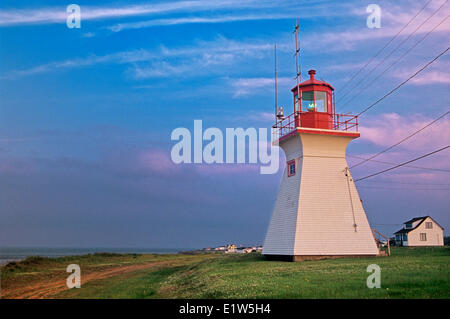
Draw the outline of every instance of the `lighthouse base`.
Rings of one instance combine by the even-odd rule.
[[[283,261],[296,262],[305,261],[318,260],[326,259],[349,258],[357,258],[376,257],[381,255],[292,255],[262,255],[264,256],[266,260],[275,261]]]

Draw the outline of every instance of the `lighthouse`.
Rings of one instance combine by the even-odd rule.
[[[279,145],[285,153],[286,165],[265,239],[262,253],[269,259],[284,259],[294,261],[351,256],[377,256],[379,251],[346,160],[346,148],[351,141],[359,137],[357,116],[335,114],[333,100],[334,89],[330,84],[315,78],[316,70],[309,70],[309,79],[292,88],[294,112],[285,118],[282,109],[278,113],[274,131]]]

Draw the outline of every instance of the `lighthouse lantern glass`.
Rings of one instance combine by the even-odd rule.
[[[305,91],[307,92],[302,92],[302,105],[305,110],[312,112],[312,111],[319,112],[326,112],[328,111],[327,104],[327,93],[323,91]],[[296,95],[295,97],[295,104],[297,108],[298,106],[298,100]]]
[[[326,92],[320,91],[316,91],[315,94],[315,99],[316,111],[319,112],[327,112],[327,96]]]
[[[316,107],[314,101],[314,92],[312,91],[305,91],[307,92],[302,92],[302,106],[308,111],[315,111],[316,109]]]

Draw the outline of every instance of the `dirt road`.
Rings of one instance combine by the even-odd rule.
[[[57,294],[67,289],[66,283],[66,279],[69,274],[64,274],[64,277],[58,276],[53,278],[34,280],[30,283],[25,284],[21,283],[17,285],[11,285],[1,290],[1,298],[8,299],[18,299],[27,298],[34,299],[51,298]],[[90,281],[112,277],[129,273],[135,271],[146,269],[156,269],[165,266],[170,263],[172,266],[174,261],[154,261],[140,264],[111,266],[107,268],[88,271],[81,274],[81,283],[82,285]]]

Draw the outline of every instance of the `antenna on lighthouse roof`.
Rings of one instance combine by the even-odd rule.
[[[295,50],[296,66],[296,74],[297,94],[297,98],[299,107],[299,111],[301,111],[301,100],[299,88],[299,84],[301,81],[301,74],[300,53],[300,49],[299,34],[298,36],[299,30],[299,23],[297,19],[295,21],[295,27],[294,31],[295,35],[295,44],[296,52]],[[296,105],[294,102],[294,113],[296,113]]]
[[[277,101],[277,63],[276,48],[276,44],[274,44],[274,56],[275,60],[274,69],[274,76],[275,94],[275,126],[277,123],[277,114],[278,110]]]

